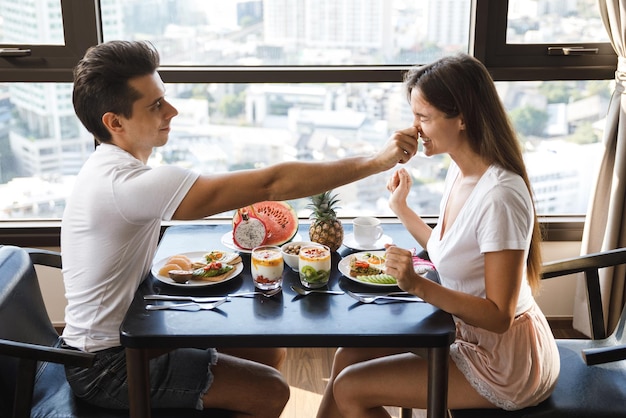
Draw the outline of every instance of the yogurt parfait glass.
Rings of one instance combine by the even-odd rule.
[[[307,288],[319,288],[327,285],[330,277],[331,265],[331,252],[328,246],[318,244],[304,246],[300,249],[299,256],[299,276],[302,285]]]
[[[276,246],[261,246],[253,249],[251,253],[251,271],[252,277],[255,287],[261,290],[270,290],[282,287],[282,278],[284,263],[280,247]]]

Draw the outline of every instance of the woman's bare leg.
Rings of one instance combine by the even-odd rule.
[[[345,418],[390,417],[383,406],[395,406],[409,408],[425,409],[427,405],[428,385],[428,364],[426,360],[412,353],[402,353],[357,363],[345,368],[338,375],[335,379],[333,387],[333,393],[340,416]],[[477,393],[457,368],[453,361],[450,360],[448,394],[448,407],[453,408],[494,408],[493,404]]]
[[[337,375],[345,368],[353,364],[368,360],[374,358],[385,356],[397,353],[398,349],[372,348],[338,348],[335,354],[330,377],[324,392],[316,418],[337,418],[342,417],[338,409],[334,398],[333,387]]]
[[[278,370],[271,366],[262,363],[228,355],[219,352],[217,364],[212,369],[214,380],[203,398],[204,408],[218,408],[233,411],[233,417],[263,418],[278,418],[282,412],[289,398],[289,386]]]

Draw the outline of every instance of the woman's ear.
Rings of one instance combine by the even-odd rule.
[[[111,112],[106,112],[102,117],[102,122],[105,126],[112,134],[116,132],[118,132],[122,129],[122,125],[117,115]]]

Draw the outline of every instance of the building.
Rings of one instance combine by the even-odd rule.
[[[264,41],[270,45],[278,45],[288,50],[305,49],[312,49],[320,52],[315,63],[336,65],[341,64],[359,62],[361,54],[363,60],[370,60],[371,53],[392,55],[393,51],[392,38],[392,2],[379,0],[264,0]],[[327,62],[329,53],[335,58],[342,55],[333,54],[333,50],[350,51],[348,62]],[[316,57],[311,53],[312,60]]]
[[[72,85],[68,83],[9,83],[9,94],[14,113],[13,122],[9,129],[9,142],[16,166],[17,174],[23,176],[68,175],[77,173],[85,160],[93,150],[94,144],[93,138],[82,126],[75,115],[72,103]],[[35,0],[21,4],[19,8],[11,7],[10,2],[0,2],[0,14],[3,18],[3,30],[5,42],[17,44],[28,43],[38,38],[41,44],[57,44],[63,42],[63,26],[49,24],[50,20],[61,19],[60,3],[43,0]],[[114,34],[121,23],[120,15],[115,16],[119,9],[119,0],[102,0],[103,13]]]

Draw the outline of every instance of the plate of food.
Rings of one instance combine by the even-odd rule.
[[[229,252],[220,250],[179,253],[163,259],[153,264],[151,271],[155,278],[160,281],[169,285],[185,287],[199,287],[215,285],[231,280],[239,275],[243,270],[243,265],[241,257],[238,253]]]
[[[368,251],[351,254],[345,257],[339,262],[338,267],[341,273],[349,279],[362,284],[368,285],[388,287],[397,285],[396,279],[392,276],[385,273],[385,251]],[[429,261],[413,255],[413,265],[414,269],[418,274],[423,275],[436,270],[433,264]]]
[[[385,251],[368,251],[351,254],[345,257],[339,262],[338,267],[339,271],[347,278],[361,284],[386,287],[393,287],[397,286],[396,279],[392,276],[385,273]]]

